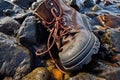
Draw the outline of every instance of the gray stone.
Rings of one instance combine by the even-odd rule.
[[[80,72],[76,75],[70,78],[69,80],[119,80],[120,78],[119,74],[120,76],[120,65],[117,63],[113,63],[103,60],[99,59],[98,57],[94,57],[90,64],[85,67],[84,70],[85,71]]]
[[[20,25],[17,21],[10,17],[4,17],[6,18],[1,18],[0,21],[0,32],[2,32],[8,35],[15,35],[20,26]]]
[[[84,6],[89,8],[94,6],[95,4],[94,0],[84,0]]]
[[[92,8],[92,11],[96,11],[95,12],[103,9],[98,5],[94,5]]]
[[[35,0],[12,0],[10,1],[24,9],[28,9],[34,1]]]
[[[119,80],[120,78],[119,73],[120,75],[120,67],[117,63],[113,63],[103,60],[97,59],[93,61],[92,65],[90,65],[93,69],[90,70],[91,72],[92,73],[98,77],[101,77],[106,79],[107,80]]]
[[[16,5],[15,4],[12,10],[14,11],[15,15],[16,14],[24,13],[24,10],[18,6]]]
[[[7,16],[12,16],[19,13],[23,13],[24,12],[23,9],[18,6],[14,4],[9,1],[5,0],[7,1],[1,1],[0,4],[0,17]]]
[[[82,9],[83,5],[84,5],[82,0],[74,0],[71,2],[71,6],[77,10],[78,11],[80,11]]]
[[[31,11],[29,12],[17,14],[11,17],[20,23],[21,24],[22,24],[26,17],[34,15],[33,14]]]
[[[25,42],[29,44],[35,44],[36,42],[36,28],[37,22],[35,17],[33,16],[29,16],[31,17],[27,17],[22,24],[19,30],[18,35],[18,36],[20,40],[20,42]]]
[[[32,10],[35,10],[38,6],[40,3],[41,2],[33,2],[32,6],[31,7]]]
[[[0,33],[0,56],[1,54],[0,59],[0,77],[6,76],[13,77],[13,80],[18,80],[25,75],[31,70],[31,66],[32,62],[31,63],[31,58],[29,50],[24,47],[20,45],[16,45],[18,44],[15,38],[11,37],[8,36],[2,33]],[[1,77],[0,79],[2,79]]]
[[[0,17],[4,15],[3,10],[10,9],[11,9],[15,6],[14,5],[7,1],[1,1],[0,4]]]

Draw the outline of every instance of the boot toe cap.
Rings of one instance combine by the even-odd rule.
[[[88,31],[84,31],[80,33],[78,33],[76,34],[74,39],[70,41],[70,45],[68,47],[67,45],[63,47],[63,51],[59,53],[59,56],[62,64],[66,64],[71,61],[75,59],[77,56],[81,55],[81,59],[85,54],[83,54],[84,50],[86,49],[90,42],[91,38],[91,32],[90,35]]]

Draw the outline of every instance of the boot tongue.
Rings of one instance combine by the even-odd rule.
[[[45,2],[41,3],[35,11],[35,15],[36,13],[40,18],[42,21],[49,22],[53,21],[54,18],[51,12],[51,9],[54,8],[54,11],[57,16],[59,15],[59,11],[58,4],[56,4],[56,1],[52,0],[46,0]]]

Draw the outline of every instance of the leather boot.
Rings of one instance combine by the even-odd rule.
[[[93,33],[91,32],[90,27],[90,26],[86,17],[86,16],[79,13],[74,9],[69,6],[66,5],[63,0],[47,0],[45,1],[39,5],[37,9],[35,10],[35,14],[39,17],[42,23],[47,29],[50,33],[50,36],[48,37],[48,41],[47,45],[48,49],[44,52],[42,52],[38,50],[36,54],[39,55],[41,55],[48,52],[51,53],[50,50],[55,42],[59,51],[59,55],[60,61],[65,70],[70,71],[78,71],[78,69],[82,69],[81,68],[84,64],[88,64],[91,61],[92,57],[91,57],[92,55],[97,53],[100,45],[99,41]],[[53,38],[53,40],[50,39]]]

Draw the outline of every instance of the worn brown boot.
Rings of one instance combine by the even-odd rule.
[[[39,55],[41,55],[45,53],[49,52],[51,57],[52,57],[50,50],[55,42],[59,51],[59,55],[60,61],[65,70],[70,71],[78,71],[78,69],[82,69],[81,68],[84,64],[88,64],[91,61],[92,57],[91,57],[92,55],[97,53],[99,48],[100,43],[99,42],[95,35],[91,32],[90,27],[90,26],[86,17],[86,16],[79,13],[74,9],[69,6],[66,5],[63,1],[64,0],[47,0],[45,1],[39,5],[37,9],[35,10],[35,14],[39,17],[42,22],[43,25],[47,28],[50,33],[50,35],[48,38],[48,45],[47,43],[48,50],[47,50],[44,52],[38,50],[36,54]],[[51,36],[53,39],[53,41],[51,41]]]

